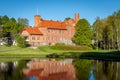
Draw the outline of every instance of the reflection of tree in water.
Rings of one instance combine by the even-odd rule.
[[[96,80],[120,80],[120,76],[119,78],[120,72],[120,66],[119,62],[115,62],[101,61],[99,62],[95,61],[97,62],[96,65],[96,69],[94,73],[94,74],[96,78]]]
[[[25,68],[25,61],[20,61],[19,64],[19,66],[15,66],[13,62],[4,63],[0,64],[0,80],[24,80],[24,79],[21,73],[20,74],[20,69],[21,71],[24,66]]]
[[[89,80],[90,74],[90,72],[92,65],[91,66],[92,61],[88,60],[83,60],[77,59],[79,60],[75,60],[73,63],[76,70],[76,76],[78,79],[79,80]]]
[[[0,66],[0,80],[8,80],[8,77],[6,76],[10,75],[11,76],[13,70],[12,67],[12,63],[10,62],[8,63],[1,63]]]

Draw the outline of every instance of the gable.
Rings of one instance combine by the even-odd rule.
[[[29,33],[25,30],[20,33],[23,35],[29,35]]]
[[[36,28],[29,27],[25,28],[22,30],[22,34],[24,30],[25,32],[23,33],[29,33],[31,35],[42,35],[42,32],[38,29],[40,28]]]

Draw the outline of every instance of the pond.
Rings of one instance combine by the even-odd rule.
[[[94,60],[76,59],[33,59],[29,60],[22,60],[11,62],[0,62],[0,80],[120,80],[120,62],[102,61]]]

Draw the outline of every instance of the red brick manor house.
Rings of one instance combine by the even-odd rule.
[[[34,16],[34,27],[29,26],[29,27],[24,28],[21,33],[21,37],[22,36],[26,39],[27,43],[31,45],[32,46],[48,45],[53,45],[57,43],[59,43],[72,44],[72,40],[71,40],[75,32],[75,28],[74,28],[76,23],[78,22],[79,18],[79,14],[75,14],[74,17],[74,19],[65,20],[64,22],[58,21],[49,20],[45,20],[41,19],[41,16],[37,15]]]

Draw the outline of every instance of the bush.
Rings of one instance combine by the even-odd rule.
[[[51,49],[64,50],[90,50],[91,48],[87,46],[80,46],[68,45],[57,43],[56,45],[52,46],[51,45]]]
[[[55,46],[64,46],[66,44],[62,43],[56,43]]]
[[[20,36],[17,36],[16,40],[17,42],[17,46],[22,47],[20,48],[25,48],[26,46],[26,42],[24,38]]]
[[[93,45],[90,46],[90,47],[95,50],[97,49],[97,46]]]
[[[55,53],[50,54],[46,55],[47,58],[59,58],[59,55]]]
[[[38,48],[43,51],[50,50],[89,50],[93,49],[88,46],[81,46],[67,45],[58,43],[52,46],[39,46]]]
[[[38,46],[38,50],[39,49],[42,51],[46,51],[50,50],[50,46]]]

